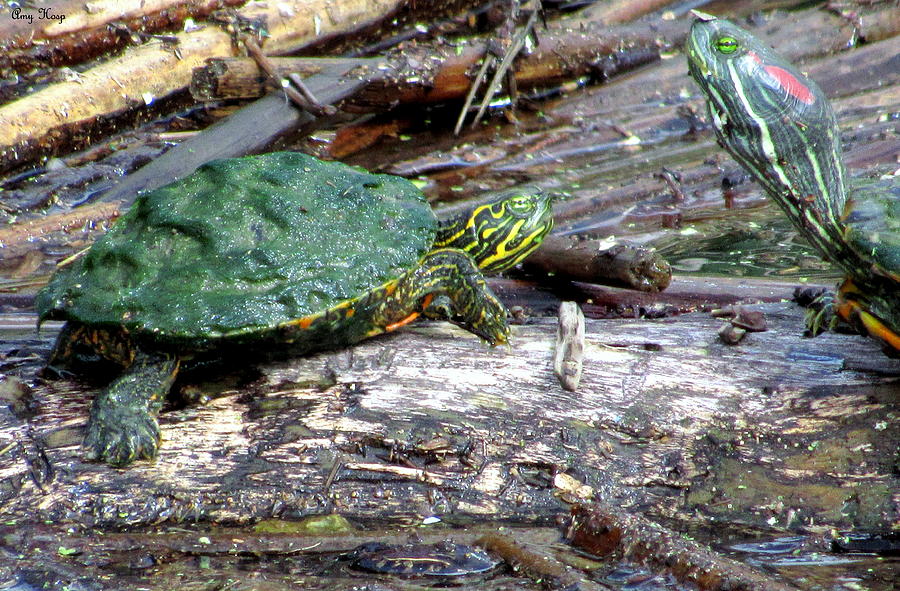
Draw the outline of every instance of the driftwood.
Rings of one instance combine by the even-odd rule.
[[[566,280],[613,285],[651,292],[664,290],[671,282],[672,274],[669,264],[659,255],[651,250],[622,243],[612,244],[594,240],[576,242],[570,239],[550,235],[526,261],[526,269],[547,273]]]
[[[775,580],[735,560],[723,557],[700,544],[685,539],[682,535],[641,517],[627,514],[600,500],[592,504],[578,504],[573,509],[574,521],[570,536],[572,543],[577,547],[594,555],[603,556],[614,553],[627,559],[673,574],[679,582],[692,584],[702,591],[796,591],[797,587]]]
[[[183,381],[182,396],[198,391],[211,402],[162,413],[164,443],[156,463],[140,462],[124,472],[82,462],[78,445],[93,389],[70,382],[36,382],[19,393],[23,414],[4,414],[0,434],[13,445],[0,458],[3,514],[15,519],[137,524],[190,518],[237,523],[278,515],[303,515],[333,510],[359,518],[424,512],[420,496],[439,486],[451,513],[478,514],[490,506],[498,517],[532,519],[557,507],[550,490],[519,483],[509,470],[567,473],[622,505],[643,507],[658,515],[737,520],[761,526],[801,527],[805,524],[886,526],[898,519],[891,497],[898,484],[892,469],[897,434],[887,417],[896,410],[897,362],[882,356],[875,343],[862,337],[829,333],[816,339],[803,339],[801,313],[793,304],[764,304],[770,330],[751,334],[735,348],[722,344],[715,333],[721,321],[702,312],[658,321],[586,320],[583,378],[577,394],[561,390],[551,368],[556,320],[536,320],[513,328],[513,348],[488,351],[469,335],[447,325],[426,323],[345,351],[259,365],[214,382]],[[25,339],[16,347],[19,358],[44,355],[50,344],[47,333],[38,346]],[[403,482],[390,499],[372,497],[371,482]],[[854,512],[841,513],[847,496],[859,498]],[[100,497],[72,494],[83,488],[107,491]],[[371,466],[415,468],[407,472],[374,470]]]
[[[196,29],[152,40],[74,76],[72,80],[56,83],[0,108],[0,170],[8,170],[88,133],[97,118],[118,115],[130,109],[157,101],[187,87],[193,70],[209,57],[234,55],[235,50],[231,36],[220,25],[208,24]],[[398,0],[361,1],[357,0],[331,1],[318,0],[311,2],[250,3],[235,14],[246,22],[264,24],[268,35],[265,50],[274,54],[295,50],[315,39],[360,28],[392,13],[403,3]],[[148,81],[146,74],[149,70],[155,75]],[[90,7],[82,6],[78,11],[91,11]]]

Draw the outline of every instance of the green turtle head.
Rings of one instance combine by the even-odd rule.
[[[435,246],[457,248],[466,251],[485,272],[498,272],[514,266],[536,249],[553,226],[551,198],[538,189],[528,187],[501,193],[495,200],[476,207],[442,224]]]
[[[690,73],[707,98],[709,115],[720,144],[752,174],[789,216],[808,239],[822,248],[830,241],[825,234],[839,227],[846,198],[840,136],[831,106],[819,87],[763,42],[731,22],[700,13],[692,25],[685,49]]]

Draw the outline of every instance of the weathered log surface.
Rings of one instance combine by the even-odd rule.
[[[0,512],[21,523],[44,521],[118,526],[195,519],[239,524],[271,516],[295,517],[332,511],[364,520],[389,514],[416,520],[435,514],[447,520],[484,516],[532,521],[562,510],[554,494],[553,475],[564,472],[613,503],[671,517],[740,521],[760,526],[887,527],[898,524],[897,423],[900,364],[882,356],[874,342],[854,335],[828,334],[813,340],[800,337],[801,313],[793,304],[763,304],[770,330],[748,335],[738,347],[725,346],[715,334],[721,321],[701,312],[657,321],[587,320],[582,381],[577,393],[562,390],[552,370],[555,319],[537,319],[513,328],[513,347],[488,349],[460,330],[442,323],[423,323],[343,351],[243,368],[212,383],[187,375],[179,387],[184,397],[212,398],[207,404],[173,408],[161,415],[164,443],[156,463],[141,462],[124,471],[82,461],[78,445],[93,389],[67,380],[47,382],[33,374],[50,341],[15,332],[4,335],[7,364],[18,362],[22,383],[6,381],[5,397],[17,400],[0,414]]]
[[[664,290],[671,283],[672,273],[669,264],[657,253],[651,250],[622,243],[615,243],[592,240],[578,242],[565,238],[551,235],[546,238],[537,250],[527,258],[526,268],[552,274],[568,280],[615,285],[642,291],[655,292]]]
[[[236,52],[231,36],[221,24],[212,22],[188,31],[182,31],[163,37],[149,37],[145,42],[66,80],[57,82],[6,105],[0,106],[0,170],[7,170],[23,164],[38,155],[47,154],[62,145],[84,145],[98,119],[122,115],[127,110],[146,105],[185,89],[189,85],[193,68],[201,65],[207,58],[231,56]],[[268,33],[266,51],[275,54],[296,50],[312,41],[332,35],[353,31],[382,19],[395,12],[403,3],[398,0],[343,0],[339,2],[316,0],[307,2],[249,3],[235,12],[243,21],[262,25]],[[90,13],[92,6],[77,6],[78,12]],[[66,27],[65,21],[51,25]],[[152,78],[146,77],[146,72],[154,72]]]

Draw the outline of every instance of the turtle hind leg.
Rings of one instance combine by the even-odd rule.
[[[43,372],[46,377],[53,379],[70,379],[78,376],[92,383],[108,382],[110,376],[119,374],[133,362],[133,347],[127,334],[120,329],[89,326],[69,320],[60,330]]]
[[[426,310],[436,298],[444,309],[439,315],[475,334],[492,345],[508,343],[509,329],[506,319],[506,308],[488,287],[481,273],[469,255],[458,249],[437,249],[425,256],[417,267],[384,288],[386,292],[372,294],[375,307],[372,313],[372,323],[388,332],[410,321]]]
[[[156,417],[177,374],[179,359],[173,355],[144,353],[139,351],[130,367],[95,398],[92,406],[86,435],[83,444],[87,459],[103,461],[114,466],[126,466],[138,459],[152,459],[156,456],[160,439],[160,433]]]

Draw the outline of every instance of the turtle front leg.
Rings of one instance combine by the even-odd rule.
[[[376,306],[372,312],[372,321],[378,332],[389,332],[413,320],[426,310],[434,299],[438,299],[447,310],[440,314],[493,345],[508,343],[509,329],[506,319],[506,308],[488,287],[483,276],[469,255],[458,249],[436,249],[424,257],[418,267],[409,271],[394,282],[385,287],[386,293],[372,296]]]
[[[87,459],[104,461],[114,466],[123,467],[138,459],[152,459],[156,456],[160,439],[160,432],[156,417],[177,374],[179,361],[176,356],[138,352],[132,365],[94,399],[83,447]]]
[[[799,305],[808,309],[805,314],[805,325],[809,336],[816,336],[827,330],[835,330],[840,320],[835,311],[835,293],[829,290],[820,288],[799,287],[795,289],[793,300]]]

